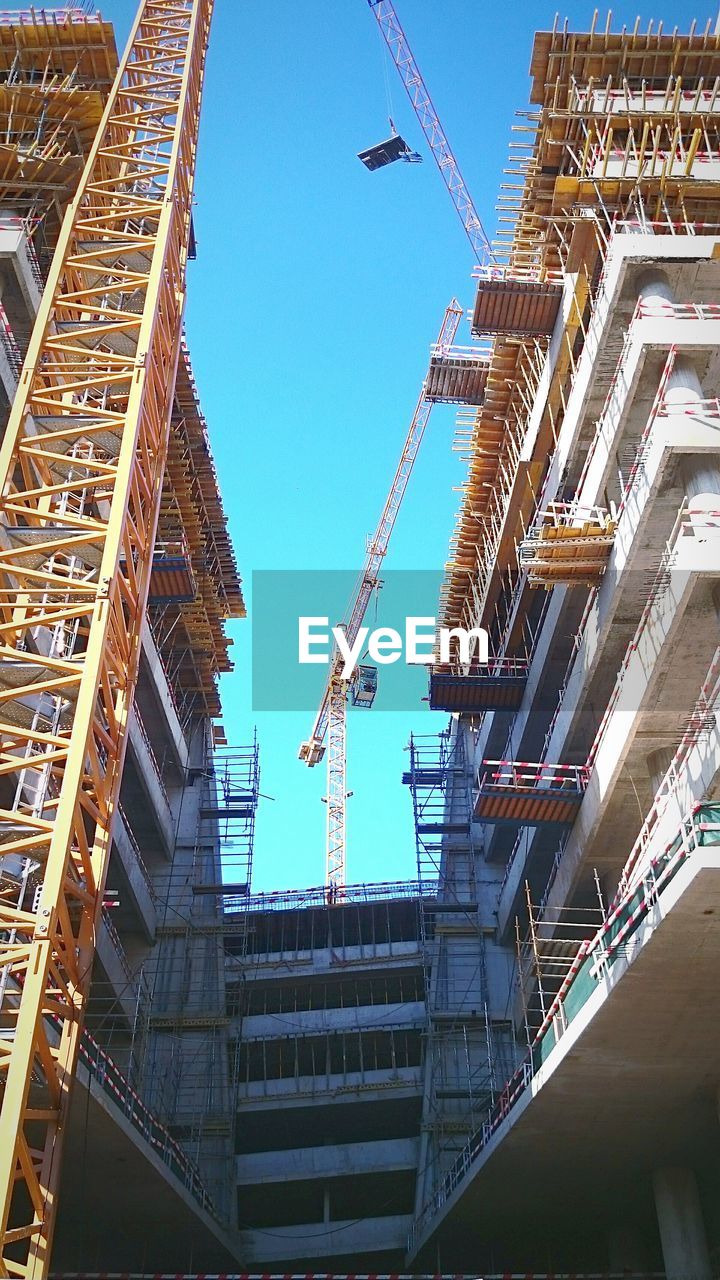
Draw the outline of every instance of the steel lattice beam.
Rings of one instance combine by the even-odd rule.
[[[0,455],[0,775],[16,798],[0,810],[3,879],[0,883],[0,1182],[3,1200],[0,1276],[41,1277],[47,1274],[58,1194],[60,1154],[84,1013],[135,680],[168,441],[173,389],[180,342],[200,99],[213,0],[143,0],[80,185],[65,220]],[[40,885],[34,904],[28,891],[31,876]]]
[[[431,98],[391,0],[367,0],[369,4],[406,91],[477,260],[483,266],[491,266],[495,261],[491,245]]]
[[[345,883],[346,755],[346,701],[348,682],[342,679],[343,660],[337,648],[332,655],[328,676],[310,738],[300,746],[299,758],[311,767],[322,761],[326,735],[329,746],[327,763],[328,783],[328,805],[326,867],[326,885],[333,890],[334,898]],[[381,568],[434,403],[427,395],[427,376],[422,386],[388,495],[376,530],[368,546],[365,563],[346,613],[343,625],[349,645],[354,644],[361,627],[372,595],[379,585]],[[463,312],[457,300],[453,299],[446,309],[434,351],[443,353],[450,349],[455,338]]]

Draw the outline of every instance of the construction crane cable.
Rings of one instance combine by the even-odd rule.
[[[496,266],[495,255],[438,115],[391,0],[367,0],[405,89],[478,262],[483,267]]]

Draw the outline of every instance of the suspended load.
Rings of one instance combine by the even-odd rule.
[[[373,171],[399,160],[411,163],[417,163],[423,161],[420,153],[413,151],[399,134],[394,133],[387,140],[359,153],[358,157],[368,170]]]
[[[373,704],[377,692],[378,676],[377,668],[371,665],[359,665],[356,669],[350,689],[351,702],[355,706],[370,708]]]

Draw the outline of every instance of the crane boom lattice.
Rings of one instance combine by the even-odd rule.
[[[343,660],[337,649],[331,659],[327,680],[310,738],[301,744],[298,757],[311,767],[322,761],[326,735],[328,739],[327,769],[328,773],[326,883],[333,896],[338,896],[345,883],[346,769],[346,711],[347,682],[341,675]],[[423,383],[388,495],[375,532],[369,543],[364,564],[342,624],[349,643],[353,645],[362,626],[369,603],[380,582],[380,571],[434,403],[427,395],[427,378]],[[453,299],[446,309],[435,349],[439,351],[449,350],[455,338],[463,312],[457,300]]]
[[[0,767],[4,785],[0,822],[0,1088],[0,1178],[3,1200],[0,1275],[39,1279],[47,1274],[58,1196],[60,1157],[94,953],[94,934],[101,903],[135,681],[168,443],[174,382],[180,346],[200,101],[213,0],[143,0],[75,198],[66,216],[0,453]]]
[[[404,31],[391,0],[367,0],[369,4],[406,91],[478,262],[482,266],[492,265],[495,260],[491,245],[431,98]]]

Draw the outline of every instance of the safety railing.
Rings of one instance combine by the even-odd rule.
[[[290,890],[262,893],[243,898],[243,912],[293,909],[327,906],[327,886],[319,886],[303,890]],[[427,886],[423,888],[418,880],[349,885],[343,887],[341,905],[389,900],[410,899],[428,896]]]
[[[93,13],[78,7],[72,7],[61,9],[56,9],[40,7],[16,10],[0,10],[0,26],[37,25],[42,22],[60,25],[80,23],[99,24],[102,20],[99,13]]]
[[[217,1218],[217,1214],[211,1199],[204,1186],[197,1167],[143,1102],[111,1058],[102,1050],[89,1032],[84,1031],[80,1045],[80,1060],[87,1070],[91,1080],[97,1083],[152,1148],[155,1153],[186,1188],[205,1211]]]
[[[502,879],[499,887],[498,898],[502,898],[502,894],[509,879],[513,867],[517,859],[523,844],[523,842],[528,843],[528,833],[527,828],[521,827],[518,831],[507,861]]]
[[[592,524],[603,525],[607,522],[608,514],[604,508],[594,504],[553,500],[547,504],[547,509],[539,512],[534,523],[527,531],[526,538],[530,540],[541,538],[545,525],[557,530],[574,529],[587,523]]]
[[[488,363],[492,354],[493,342],[486,339],[475,344],[469,345],[454,345],[438,343],[433,343],[430,348],[430,358],[448,358],[477,363]]]
[[[555,853],[546,884],[538,908],[538,918],[542,917],[546,907],[560,867],[562,863],[563,856],[565,848],[570,836],[570,832],[566,831],[561,837],[559,845]]]
[[[126,836],[133,850],[137,864],[142,876],[151,899],[156,902],[157,894],[150,873],[145,862],[137,840],[132,829],[131,822],[122,805],[118,802],[117,809],[123,823]]]
[[[662,318],[701,320],[715,320],[720,319],[720,304],[689,302],[676,302],[669,299],[651,298],[641,298],[637,304],[636,315],[640,318],[664,319]]]
[[[146,749],[161,791],[168,807],[171,807],[169,798],[162,774],[162,770],[144,724],[136,703],[135,702],[134,707],[135,717],[142,740]]]
[[[8,318],[4,308],[0,302],[0,342],[14,376],[18,380],[22,368],[23,358]]]
[[[45,277],[42,269],[34,245],[26,233],[21,243],[22,251],[25,258],[31,274],[40,293],[44,290],[45,284]]]
[[[643,217],[632,219],[613,218],[612,234],[664,234],[686,236],[720,236],[720,223],[699,221],[678,221],[670,219],[653,220]]]
[[[718,647],[682,738],[656,793],[653,803],[630,853],[619,882],[618,894],[622,895],[640,872],[647,859],[661,821],[667,812],[669,804],[678,799],[680,785],[683,780],[683,771],[692,748],[696,745],[702,732],[711,724],[715,723],[717,706],[720,701],[720,647]]]
[[[182,730],[181,710],[167,659],[161,648],[162,640],[160,629],[160,623],[164,612],[150,609],[147,615],[148,624],[158,662],[164,674],[168,693]]]
[[[586,765],[519,762],[510,760],[495,761],[483,760],[484,771],[479,780],[481,786],[520,789],[584,790],[587,784],[589,773]]]
[[[679,549],[678,545],[681,539],[689,533],[694,534],[696,530],[720,529],[720,511],[690,511],[685,501],[678,512],[673,529],[663,552],[658,570],[650,589],[634,635],[625,652],[612,692],[588,755],[587,766],[592,769],[605,736],[610,721],[621,696],[628,669],[638,649],[649,622],[651,613],[662,595],[669,587],[671,570]]]
[[[603,923],[592,939],[582,941],[559,990],[548,1009],[532,1043],[528,1056],[511,1078],[487,1113],[485,1121],[473,1134],[414,1223],[410,1233],[409,1246],[412,1251],[434,1216],[440,1212],[449,1198],[467,1175],[473,1163],[528,1089],[551,1049],[558,1043],[577,1014],[584,1006],[610,968],[624,951],[630,938],[649,915],[661,894],[687,859],[707,843],[720,844],[720,805],[698,804],[687,816],[673,842],[649,862],[638,885],[612,906]]]
[[[103,924],[121,965],[124,974],[130,987],[134,987],[136,981],[136,977],[131,968],[121,939],[116,929],[111,920],[108,910],[103,908],[101,914]]]
[[[609,113],[666,113],[677,110],[684,111],[705,111],[714,106],[718,97],[716,89],[705,89],[701,87],[681,91],[679,83],[671,79],[663,89],[648,88],[645,81],[630,79],[624,83],[622,88],[613,88],[606,84],[598,88],[576,85],[572,89],[569,108],[571,112],[578,111],[605,116]]]
[[[500,656],[490,656],[487,663],[482,665],[468,664],[457,662],[443,663],[437,662],[433,664],[433,672],[446,674],[471,679],[503,678],[523,678],[527,676],[529,668],[529,662],[527,658],[508,658]]]

